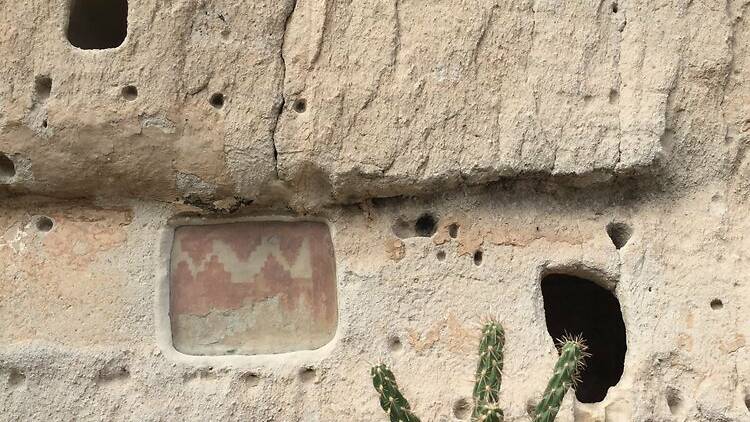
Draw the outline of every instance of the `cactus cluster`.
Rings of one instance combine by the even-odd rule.
[[[503,357],[503,349],[505,341],[505,333],[500,323],[490,319],[483,327],[479,348],[479,356],[475,376],[475,383],[473,391],[473,408],[471,420],[475,422],[502,422],[504,418],[503,410],[499,407],[499,394],[502,381]],[[548,384],[541,400],[535,409],[534,422],[550,422],[554,420],[564,397],[568,390],[575,387],[580,372],[588,355],[583,339],[579,338],[564,338],[558,342],[560,353],[553,375]],[[413,413],[408,402],[399,390],[394,375],[386,365],[380,364],[371,368],[371,375],[374,386],[380,396],[380,405],[389,417],[391,422],[420,422],[419,418]]]

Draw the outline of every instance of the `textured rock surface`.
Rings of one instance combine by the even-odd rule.
[[[0,112],[0,151],[18,163],[18,175],[4,190],[66,196],[122,196],[158,199],[192,198],[210,202],[236,196],[255,200],[275,197],[288,189],[287,198],[313,192],[317,202],[359,199],[482,183],[508,177],[549,175],[588,184],[622,173],[643,173],[673,143],[666,117],[683,112],[673,99],[684,94],[705,118],[701,137],[726,129],[720,120],[729,106],[723,101],[735,63],[736,29],[743,26],[740,2],[663,3],[634,1],[618,4],[606,1],[567,3],[552,1],[468,1],[460,4],[393,0],[352,4],[305,0],[280,2],[180,1],[168,6],[153,0],[131,1],[127,40],[115,50],[77,50],[66,41],[67,9],[62,2],[20,6],[4,1],[0,37],[3,55]],[[35,94],[35,80],[51,77],[50,96]],[[218,111],[208,101],[216,92],[224,95],[225,103]],[[138,97],[123,96],[122,88],[133,85]]]
[[[585,277],[611,289],[619,300],[628,337],[623,376],[601,403],[581,404],[568,394],[558,421],[750,421],[750,237],[750,26],[746,1],[415,2],[411,0],[350,2],[130,1],[128,39],[116,50],[82,52],[72,48],[65,39],[66,1],[0,3],[0,317],[0,420],[129,420],[384,421],[368,376],[369,364],[382,359],[391,365],[415,411],[426,421],[466,420],[461,404],[470,397],[479,319],[489,313],[501,318],[508,334],[502,403],[508,421],[529,421],[527,410],[539,398],[557,355],[546,327],[540,279],[549,270]],[[212,218],[229,213],[233,216],[312,215],[331,222],[337,270],[338,324],[334,340],[316,352],[222,358],[186,357],[170,352],[160,340],[160,317],[167,313],[158,294],[170,254],[162,248],[174,218],[184,215]],[[627,225],[633,235],[614,244],[606,231],[611,222]],[[425,212],[436,217],[436,233],[415,226]],[[220,91],[226,97],[223,108],[213,108],[209,98]],[[139,89],[134,102],[121,96],[126,85]],[[43,75],[52,78],[51,92],[45,95]]]

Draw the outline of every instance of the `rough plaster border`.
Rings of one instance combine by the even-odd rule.
[[[255,368],[259,367],[294,370],[305,367],[310,367],[332,354],[343,335],[343,328],[341,311],[343,308],[340,281],[342,277],[340,266],[336,258],[336,233],[333,225],[327,219],[312,217],[269,216],[260,216],[228,218],[218,217],[186,217],[178,216],[170,218],[160,232],[159,249],[159,263],[156,270],[156,281],[154,302],[156,343],[164,356],[173,361],[198,366],[212,366],[222,368]],[[191,355],[180,352],[173,345],[169,312],[170,295],[169,278],[171,259],[175,228],[187,225],[212,225],[232,223],[253,222],[259,221],[294,222],[315,222],[324,223],[329,229],[334,249],[337,301],[337,321],[336,330],[332,339],[320,348],[312,350],[304,350],[274,354],[244,355]]]

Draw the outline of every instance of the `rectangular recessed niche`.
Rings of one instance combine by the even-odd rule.
[[[128,4],[127,0],[70,0],[70,6],[67,33],[67,38],[72,45],[81,49],[103,49],[116,48],[124,42],[127,32]]]
[[[338,313],[335,260],[330,230],[326,223],[309,221],[253,221],[239,223],[181,226],[175,229],[171,253],[169,288],[170,321],[174,349],[189,355],[245,355],[268,354],[317,349],[332,340],[336,330]]]

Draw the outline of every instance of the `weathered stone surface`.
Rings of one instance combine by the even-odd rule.
[[[329,342],[335,334],[337,321],[336,276],[333,246],[328,228],[324,223],[306,222],[258,221],[251,222],[178,227],[175,232],[170,264],[170,314],[174,347],[180,352],[197,355],[255,354],[276,353],[318,348]]]
[[[616,174],[641,174],[660,157],[669,158],[674,130],[666,126],[667,116],[682,112],[673,99],[682,94],[707,117],[699,136],[710,136],[723,128],[717,118],[728,112],[723,99],[735,61],[735,17],[738,12],[713,2],[681,3],[666,7],[657,2],[639,0],[617,5],[602,0],[577,3],[475,0],[460,3],[384,0],[345,4],[308,0],[278,2],[180,1],[166,5],[153,0],[130,1],[127,39],[118,49],[76,50],[65,38],[67,7],[60,3],[1,4],[0,51],[5,57],[0,69],[0,152],[18,163],[18,175],[0,188],[11,193],[33,192],[60,196],[123,196],[209,203],[237,196],[258,201],[278,197],[315,203],[405,194],[494,181],[501,178],[546,176],[583,183],[606,180]],[[43,95],[35,91],[35,80],[51,77],[51,90]],[[214,93],[224,94],[223,108],[216,110],[209,102]],[[122,90],[135,85],[138,98],[128,100]]]
[[[64,42],[65,2],[13,2],[0,0],[0,286],[0,420],[207,421],[386,421],[367,373],[371,362],[389,363],[416,412],[426,421],[463,421],[458,405],[470,401],[479,321],[488,314],[501,318],[507,332],[502,403],[508,421],[530,421],[527,408],[540,397],[557,355],[546,325],[540,279],[548,271],[585,277],[611,290],[619,301],[628,341],[623,376],[600,403],[580,403],[568,394],[557,422],[750,421],[750,237],[750,4],[747,0],[427,2],[413,0],[346,2],[291,0],[282,3],[132,0],[128,40],[116,50],[79,52]],[[206,219],[205,224],[225,221],[229,213],[233,222],[264,216],[313,216],[329,221],[336,253],[338,318],[335,338],[319,349],[267,355],[196,356],[173,353],[164,306],[173,221]],[[416,221],[428,212],[437,222],[432,238],[417,236]],[[131,83],[139,89],[136,101],[125,101],[120,90]],[[612,239],[612,222],[625,226],[631,237]],[[223,108],[215,110],[208,101],[219,90],[226,96]],[[44,73],[53,79],[48,97],[44,89]],[[65,196],[61,201],[26,193]],[[199,207],[172,203],[178,197]]]
[[[272,134],[276,123],[284,65],[280,53],[286,16],[291,12],[292,2],[177,1],[168,4],[153,0],[130,1],[127,40],[117,49],[83,50],[72,47],[65,36],[68,2],[0,3],[0,52],[4,58],[0,65],[0,151],[19,162],[28,162],[27,169],[1,190],[20,193],[30,192],[62,196],[114,195],[168,199],[193,196],[216,199],[237,195],[252,197],[275,176]],[[48,99],[35,95],[35,79],[44,75],[52,80]],[[224,93],[225,105],[217,111],[209,102],[213,93]],[[137,87],[138,97],[130,101],[122,95],[122,88],[131,85]]]

